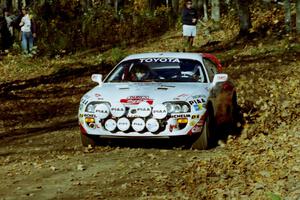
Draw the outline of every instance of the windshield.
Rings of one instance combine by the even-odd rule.
[[[207,83],[207,78],[204,72],[202,64],[198,61],[189,59],[167,58],[148,58],[146,59],[138,59],[126,61],[119,64],[109,76],[106,80],[106,82],[196,82]]]

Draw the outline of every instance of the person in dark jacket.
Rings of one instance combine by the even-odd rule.
[[[194,38],[196,35],[196,26],[198,18],[197,12],[196,9],[192,8],[192,2],[191,0],[187,0],[184,8],[182,14],[183,31],[183,35],[184,39],[190,47],[192,47]]]
[[[4,14],[2,15],[0,15],[0,50],[5,51],[7,50],[11,47],[12,43],[12,38],[10,34]]]

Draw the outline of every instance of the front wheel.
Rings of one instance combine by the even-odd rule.
[[[201,134],[192,145],[192,148],[195,149],[203,150],[208,149],[212,147],[216,146],[217,142],[215,141],[217,141],[215,133],[215,125],[214,120],[213,113],[210,109],[208,112],[208,116],[206,118],[204,126],[202,131]]]
[[[203,150],[208,149],[208,134],[209,136],[208,129],[206,121],[205,124],[203,128],[202,132],[198,139],[196,139],[196,141],[192,144],[192,148],[194,149]]]
[[[97,137],[92,135],[83,134],[81,133],[80,135],[82,144],[85,148],[86,147],[90,146],[95,147],[97,139]]]

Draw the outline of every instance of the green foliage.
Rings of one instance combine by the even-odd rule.
[[[269,194],[268,192],[268,197],[272,200],[281,200],[281,197],[280,196],[275,194],[271,192]]]
[[[114,62],[114,64],[119,62],[120,61],[125,57],[125,54],[121,49],[117,48],[113,48],[111,51],[111,60],[113,64]]]
[[[115,46],[126,46],[127,44],[142,41],[148,38],[160,35],[168,30],[176,21],[172,17],[170,8],[162,6],[153,11],[145,9],[137,9],[129,3],[127,7],[122,8],[117,14],[113,8],[102,1],[88,8],[83,7],[79,1],[71,0],[53,0],[51,1],[46,1],[42,4],[36,3],[33,8],[35,18],[38,23],[38,44],[40,53],[46,53],[52,56],[59,54],[63,51],[72,52],[79,50],[91,48],[105,48]]]

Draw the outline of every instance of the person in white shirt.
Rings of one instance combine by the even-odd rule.
[[[22,10],[23,16],[19,25],[21,26],[21,44],[24,55],[25,54],[31,53],[33,46],[33,40],[35,36],[35,32],[32,31],[32,25],[33,27],[32,21],[29,15],[28,10],[29,12],[28,8],[23,8]]]

